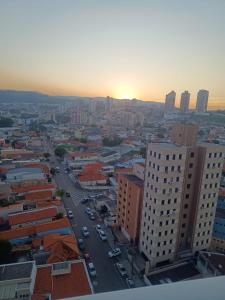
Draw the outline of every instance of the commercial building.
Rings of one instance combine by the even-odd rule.
[[[223,167],[224,147],[213,144],[204,144],[198,145],[195,143],[196,139],[197,129],[193,131],[193,126],[182,126],[176,125],[173,131],[172,138],[173,143],[157,143],[148,145],[145,174],[144,193],[140,239],[139,247],[141,252],[146,256],[150,263],[150,267],[154,267],[174,260],[178,257],[182,257],[190,255],[197,251],[204,249],[208,249],[210,245],[215,214],[221,172]]]
[[[181,95],[180,106],[180,110],[183,114],[184,113],[188,112],[189,108],[190,97],[190,93],[188,91],[184,91]]]
[[[175,101],[176,95],[175,91],[172,91],[166,95],[165,102],[165,112],[173,112],[175,107]]]
[[[207,109],[209,93],[207,90],[199,90],[197,95],[196,110],[199,113],[203,113],[207,111]]]

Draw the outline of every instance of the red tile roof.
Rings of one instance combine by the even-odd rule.
[[[17,185],[12,186],[12,192],[17,193],[25,193],[37,191],[52,190],[56,190],[56,185],[52,183],[47,184],[46,182],[46,184],[42,184],[22,186],[15,186]]]
[[[71,264],[71,272],[69,273],[55,276],[51,274],[52,269],[52,265],[42,266],[37,268],[37,272],[34,290],[34,295],[38,295],[51,294],[53,300],[85,295],[91,294],[92,292],[89,282],[88,278],[83,261],[76,261]]]
[[[52,191],[40,191],[36,192],[32,192],[25,195],[25,199],[28,200],[46,200],[52,198]]]
[[[79,175],[79,181],[81,182],[94,181],[98,181],[107,180],[107,176],[103,175],[104,174],[94,173],[87,173]]]
[[[57,213],[57,209],[53,207],[48,208],[30,211],[9,215],[9,223],[11,226],[25,223],[37,221],[44,219],[51,218],[55,217]]]
[[[0,240],[10,240],[23,237],[30,236],[37,233],[44,232],[61,228],[70,228],[70,224],[68,219],[66,218],[61,218],[63,219],[56,220],[49,222],[41,224],[37,224],[35,225],[22,228],[18,228],[0,232]]]
[[[43,245],[45,250],[51,253],[47,261],[47,263],[51,263],[62,262],[68,260],[72,260],[77,259],[79,255],[79,251],[76,240],[72,234],[70,235],[51,234],[46,236],[43,239]]]

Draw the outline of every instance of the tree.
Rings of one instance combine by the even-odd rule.
[[[56,195],[62,198],[64,196],[65,192],[63,189],[60,189],[56,191]]]
[[[113,147],[121,144],[123,140],[123,139],[115,135],[115,136],[111,138],[109,137],[107,137],[103,138],[102,142],[104,146]]]
[[[43,155],[46,159],[50,157],[52,155],[50,153],[46,152],[44,153],[43,154]]]
[[[56,219],[60,219],[63,218],[63,214],[64,213],[61,212],[57,213],[55,217]]]
[[[52,167],[50,170],[50,174],[53,176],[54,176],[56,172],[55,168]]]
[[[57,146],[55,149],[54,153],[56,154],[54,155],[61,157],[59,158],[63,158],[66,153],[66,152],[65,148],[61,146]]]
[[[11,127],[13,124],[14,123],[12,119],[10,118],[4,117],[0,117],[0,127]]]
[[[0,240],[0,254],[1,252],[0,259],[0,264],[10,263],[8,262],[10,262],[12,246],[9,241],[5,240]]]

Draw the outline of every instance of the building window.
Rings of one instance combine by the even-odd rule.
[[[175,160],[176,159],[176,155],[174,154],[173,153],[172,159]]]
[[[179,160],[183,159],[182,158],[182,154],[179,154]]]
[[[190,157],[194,158],[192,157],[194,157],[194,152],[191,152]]]
[[[166,160],[169,160],[169,155],[166,155]]]
[[[193,168],[193,163],[190,163],[189,166],[190,169]]]

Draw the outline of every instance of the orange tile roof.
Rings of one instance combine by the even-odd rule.
[[[34,290],[34,295],[51,294],[53,300],[85,295],[91,294],[92,293],[91,289],[85,269],[84,262],[82,261],[75,262],[71,263],[71,272],[66,274],[58,275],[57,276],[51,275],[52,265],[42,266],[37,268],[37,272]]]
[[[54,207],[49,207],[51,208],[47,208],[30,211],[9,215],[9,223],[11,226],[25,223],[37,221],[48,218],[54,218],[57,213],[57,209]]]
[[[52,183],[44,184],[31,185],[23,186],[12,186],[12,192],[17,193],[25,193],[37,191],[48,190],[54,190],[56,189],[56,185]]]
[[[51,206],[60,206],[62,205],[62,201],[60,200],[46,200],[42,201],[38,201],[37,204],[37,208],[39,208]]]
[[[83,167],[83,172],[85,172],[96,171],[96,172],[101,170],[104,165],[103,163],[95,163],[91,164],[88,164]]]
[[[14,239],[28,236],[32,236],[34,234],[51,230],[53,230],[61,228],[70,228],[70,224],[68,219],[66,217],[61,219],[49,222],[26,227],[22,228],[11,229],[6,231],[1,231],[0,234],[0,240],[10,240]]]
[[[28,200],[37,200],[41,199],[42,200],[46,200],[52,198],[52,191],[39,191],[37,192],[32,192],[25,195],[25,199]]]
[[[43,239],[43,245],[45,250],[51,253],[47,261],[47,263],[63,262],[64,261],[77,259],[79,255],[79,251],[76,240],[72,234],[70,235],[51,234],[46,236]]]
[[[93,157],[97,156],[97,154],[93,152],[69,152],[69,156],[72,158],[82,158]]]
[[[86,174],[81,174],[79,177],[79,181],[81,182],[94,181],[107,180],[107,176],[103,175],[104,174],[94,173],[84,173]]]
[[[3,167],[0,167],[0,174],[3,174],[8,172],[8,169]]]

